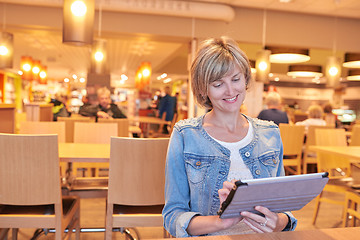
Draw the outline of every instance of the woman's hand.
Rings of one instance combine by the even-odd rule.
[[[287,224],[288,222],[288,218],[286,214],[282,213],[277,213],[271,212],[268,208],[260,206],[256,206],[255,209],[256,210],[264,215],[265,216],[261,216],[257,214],[245,211],[240,214],[244,217],[244,222],[251,228],[255,231],[260,233],[269,232],[279,232],[283,230]]]
[[[218,190],[220,202],[220,206],[226,199],[230,192],[235,186],[234,181],[230,182],[226,181],[223,184],[223,188]],[[241,215],[240,217],[231,218],[227,219],[220,219],[222,224],[223,224],[224,229],[230,228],[231,227],[235,225],[242,220],[242,219]]]

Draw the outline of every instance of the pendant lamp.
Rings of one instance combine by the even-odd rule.
[[[349,68],[360,68],[360,53],[345,53],[345,59],[343,65],[344,67]]]
[[[0,32],[0,68],[12,68],[13,66],[13,34],[6,32]]]
[[[270,60],[271,63],[280,63],[284,64],[295,63],[301,63],[306,62],[310,60],[309,51],[308,49],[294,48],[277,47],[271,46],[265,46],[265,49],[271,51]]]
[[[94,17],[95,11],[95,0],[64,0],[63,13],[63,43],[66,43],[78,46],[88,45],[92,44],[93,40]]]
[[[360,81],[360,69],[351,69],[353,70],[349,70],[347,78],[348,81]]]
[[[96,39],[98,40],[94,40],[91,51],[91,72],[93,73],[100,74],[104,74],[108,72],[107,65],[107,52],[106,48],[107,44],[106,45],[106,40],[102,39]]]
[[[20,66],[21,64],[22,77],[23,80],[27,80],[31,81],[33,76],[32,70],[33,62],[32,58],[29,56],[22,56]]]
[[[257,52],[256,59],[256,81],[267,83],[269,82],[268,75],[270,71],[270,64],[269,57],[271,52],[268,50],[261,50]]]
[[[329,87],[336,87],[340,84],[341,70],[340,58],[333,56],[330,57],[328,57],[326,65],[325,75],[327,80],[325,84]]]
[[[323,75],[322,70],[322,66],[318,65],[289,65],[288,73],[287,74],[288,76],[297,77],[322,77]]]

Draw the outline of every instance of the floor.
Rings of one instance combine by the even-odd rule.
[[[311,224],[314,208],[314,200],[301,209],[302,210],[292,212],[298,220],[298,225],[296,230],[305,230],[317,228],[328,228],[341,227],[341,220],[342,206],[324,203],[321,206],[317,221],[315,227]],[[105,224],[105,198],[96,198],[94,199],[81,199],[81,228],[104,228]],[[159,227],[160,228],[140,228],[136,229],[141,239],[146,239],[163,238],[163,229]],[[104,232],[92,233],[87,233],[81,232],[81,240],[97,240],[104,239]],[[19,229],[18,240],[30,240],[35,230],[35,229]],[[54,234],[49,232],[46,236],[43,233],[38,239],[54,239]],[[124,234],[117,232],[113,232],[113,239],[125,239]],[[334,194],[331,196],[336,199],[342,199],[342,195]],[[360,169],[355,169],[356,173],[360,174]],[[9,233],[9,239],[11,239],[11,233]]]

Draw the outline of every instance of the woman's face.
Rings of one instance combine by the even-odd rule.
[[[220,79],[213,82],[209,84],[208,91],[208,96],[210,100],[215,111],[228,112],[239,112],[241,106],[245,98],[246,92],[246,81],[244,75],[241,71],[239,67],[236,66],[231,70],[224,76]]]

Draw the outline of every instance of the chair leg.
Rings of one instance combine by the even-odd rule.
[[[12,231],[12,240],[17,240],[18,238],[18,230],[20,229],[16,228],[13,228]]]
[[[0,229],[0,239],[2,239],[7,240],[7,239],[9,228],[2,228],[4,229]]]
[[[76,240],[80,240],[80,231],[81,233],[80,224],[80,206],[79,209],[76,214],[77,222],[76,227],[76,231],[75,236]]]
[[[320,200],[322,196],[322,193],[320,193],[320,195],[316,197],[315,208],[312,221],[312,225],[315,225],[317,217],[319,210],[320,204]]]
[[[112,217],[113,213],[113,204],[108,204],[107,202],[106,210],[106,214],[105,231],[105,240],[111,240],[112,238],[112,231],[113,221]]]

